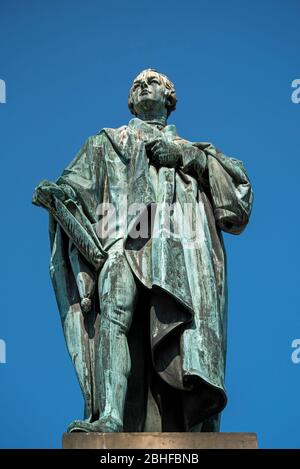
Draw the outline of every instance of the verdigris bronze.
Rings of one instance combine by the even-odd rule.
[[[174,84],[165,76],[150,69],[140,73],[134,81],[129,96],[129,108],[135,117],[119,129],[105,128],[87,140],[77,155],[56,182],[42,181],[34,192],[33,203],[48,209],[50,216],[51,261],[50,271],[68,349],[78,377],[85,403],[84,420],[76,420],[69,427],[69,431],[119,432],[124,431],[219,431],[219,414],[226,405],[224,381],[227,306],[226,263],[222,231],[238,234],[246,227],[250,215],[253,196],[249,180],[241,161],[226,156],[209,143],[187,141],[177,135],[175,125],[167,125],[167,118],[177,105]]]

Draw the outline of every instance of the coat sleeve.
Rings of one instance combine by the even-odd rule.
[[[220,152],[211,144],[201,144],[207,158],[207,176],[216,223],[221,230],[233,234],[238,234],[242,232],[248,223],[252,208],[253,200],[253,193],[250,182],[243,164],[241,161],[227,156]]]
[[[101,194],[103,187],[103,161],[101,151],[101,136],[89,137],[79,151],[74,159],[63,172],[56,182],[57,186],[63,193],[62,200],[57,200],[54,195],[54,212],[57,220],[69,237],[68,243],[69,247],[65,254],[68,258],[77,286],[83,311],[91,310],[96,281],[96,270],[101,268],[106,258],[106,254],[103,249],[97,234],[97,207],[101,200]]]
[[[97,235],[97,209],[101,201],[103,186],[102,178],[103,174],[102,170],[103,166],[101,156],[101,145],[95,145],[95,139],[98,136],[89,138],[78,153],[75,158],[63,172],[56,182],[56,190],[53,192],[51,205],[46,207],[63,229],[88,262],[97,269],[101,268],[107,256]]]
[[[95,137],[89,137],[79,151],[74,159],[66,168],[56,182],[58,186],[62,189],[66,197],[79,204],[91,223],[97,223],[97,208],[100,201],[102,186],[103,188],[103,177],[104,173],[101,155],[101,145],[95,145]]]
[[[182,151],[182,170],[193,175],[206,187],[209,192],[212,205],[217,226],[224,231],[233,234],[237,234],[241,233],[248,223],[251,212],[253,200],[253,194],[250,182],[242,162],[236,159],[226,156],[220,152],[210,143],[194,143],[184,142],[180,144]]]

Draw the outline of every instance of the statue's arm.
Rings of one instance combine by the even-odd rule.
[[[58,198],[62,201],[69,199],[80,202],[83,206],[94,202],[93,198],[94,194],[101,184],[103,177],[103,162],[101,150],[102,140],[102,136],[96,135],[88,138],[82,146],[72,161],[64,170],[59,178],[55,182],[44,180],[37,186],[33,198],[33,203],[43,206],[44,202],[49,203],[51,195]],[[45,197],[40,196],[43,192]]]
[[[181,162],[180,169],[184,172],[196,177],[208,193],[213,207],[215,219],[218,227],[224,231],[234,234],[238,234],[243,231],[249,220],[251,212],[253,200],[253,194],[250,181],[242,162],[233,158],[226,156],[209,143],[192,143],[182,140],[176,142],[180,149],[181,153]]]
[[[100,164],[100,152],[94,150],[94,138],[90,137],[70,164],[55,183],[50,181],[42,181],[36,189],[33,198],[33,203],[47,209],[61,226],[83,255],[94,267],[100,268],[106,258],[106,254],[103,249],[95,231],[94,226],[96,222],[97,212],[97,207],[100,202],[98,198],[101,192],[101,168],[103,168]]]
[[[181,140],[175,142],[178,147],[180,152],[180,162],[179,166],[182,171],[186,173],[191,174],[195,176],[199,179],[203,179],[205,172],[207,168],[207,158],[205,152],[196,146],[189,142]]]
[[[71,163],[70,163],[56,182],[46,180],[42,180],[35,189],[32,200],[33,204],[40,206],[49,210],[49,209],[53,208],[56,198],[62,202],[68,199],[75,201],[78,200],[78,191],[80,184],[84,183],[84,179],[89,179],[89,174],[83,174],[89,172],[89,166],[87,163],[91,137],[87,139],[87,140]]]
[[[204,150],[207,156],[207,175],[216,224],[221,229],[232,234],[238,234],[242,232],[248,223],[251,213],[253,201],[253,193],[250,181],[242,161],[226,156],[211,145]]]

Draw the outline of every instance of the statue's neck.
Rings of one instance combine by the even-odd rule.
[[[151,125],[157,125],[163,127],[165,127],[167,124],[167,117],[166,115],[162,115],[158,116],[157,114],[146,113],[144,114],[137,114],[136,117],[142,120]]]

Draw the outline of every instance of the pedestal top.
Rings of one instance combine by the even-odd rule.
[[[63,436],[63,449],[162,449],[254,449],[258,449],[257,436],[255,433],[179,433],[160,432],[154,433],[98,433],[65,433]]]

